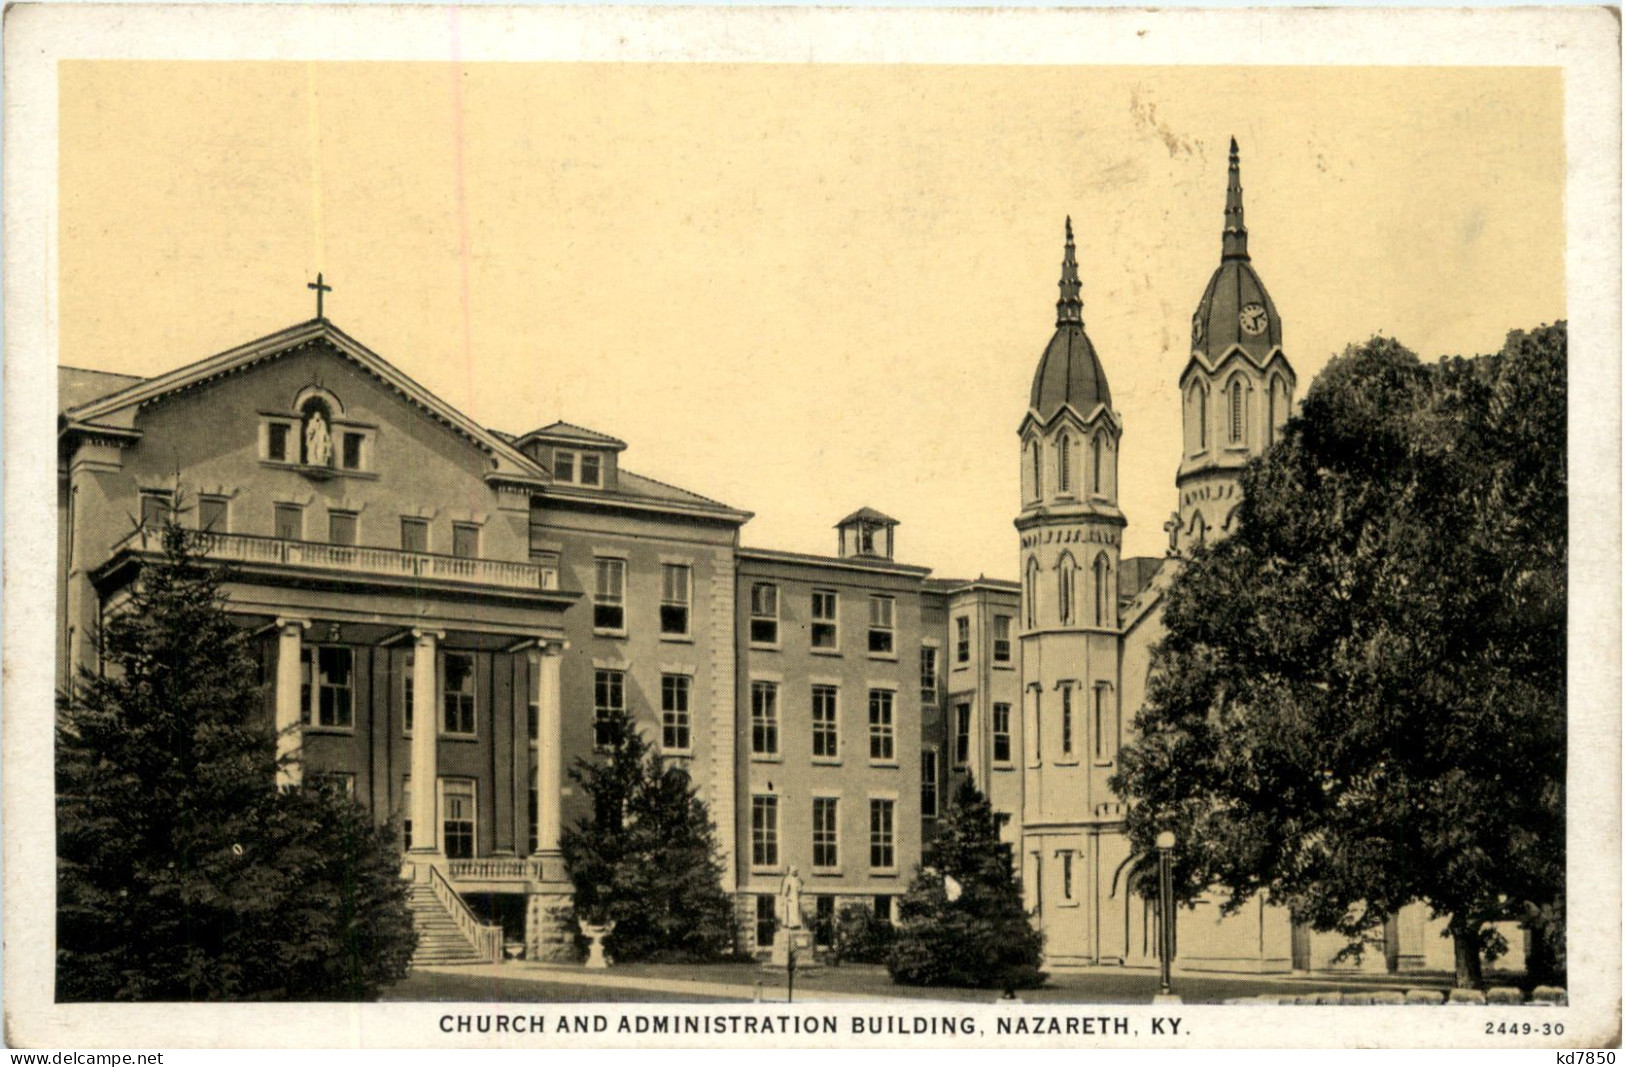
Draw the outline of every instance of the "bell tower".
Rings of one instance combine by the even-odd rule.
[[[1295,374],[1282,349],[1282,324],[1271,298],[1251,263],[1243,209],[1239,148],[1232,137],[1222,237],[1221,262],[1208,283],[1192,319],[1191,356],[1180,377],[1183,431],[1182,457],[1175,480],[1180,501],[1172,544],[1177,553],[1224,536],[1233,528],[1235,510],[1240,501],[1239,475],[1246,462],[1269,448],[1290,413],[1296,382]]]
[[[1022,506],[1014,523],[1020,535],[1021,625],[1022,876],[1028,901],[1049,941],[1050,959],[1099,962],[1102,921],[1097,901],[1081,907],[1085,873],[1101,867],[1121,836],[1121,806],[1108,785],[1120,739],[1118,707],[1119,619],[1117,597],[1121,535],[1126,522],[1118,504],[1118,459],[1122,428],[1101,363],[1084,326],[1076,246],[1068,219],[1055,330],[1037,365],[1027,412],[1019,426]]]
[[[1121,421],[1114,409],[1105,373],[1083,323],[1081,291],[1072,225],[1068,217],[1055,331],[1041,358],[1032,385],[1029,410],[1020,424],[1022,508],[1015,524],[1022,535],[1023,621],[1026,632],[1116,629],[1115,582],[1124,517],[1118,507],[1117,474]]]

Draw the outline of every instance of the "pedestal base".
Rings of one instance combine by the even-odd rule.
[[[812,931],[806,928],[787,929],[781,927],[775,934],[768,967],[782,969],[788,967],[792,944],[794,946],[797,971],[819,969],[823,965],[817,960],[813,943]]]

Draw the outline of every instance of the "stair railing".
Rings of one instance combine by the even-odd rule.
[[[503,932],[501,927],[482,923],[467,906],[438,867],[428,863],[431,887],[437,899],[476,953],[485,962],[500,962],[502,958]]]

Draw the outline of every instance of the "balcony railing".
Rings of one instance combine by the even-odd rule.
[[[536,563],[458,557],[363,546],[340,545],[224,533],[204,534],[204,552],[207,559],[230,563],[283,565],[337,574],[445,581],[510,590],[558,590],[558,569]],[[161,533],[144,527],[133,532],[117,547],[138,552],[162,552]]]
[[[452,859],[447,864],[450,876],[455,881],[539,881],[544,879],[544,869],[540,860],[525,858],[482,858],[478,859]]]

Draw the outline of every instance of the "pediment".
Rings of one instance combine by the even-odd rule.
[[[63,413],[63,432],[134,431],[138,414],[145,409],[289,359],[323,357],[340,360],[369,377],[420,416],[431,420],[486,455],[491,465],[487,477],[543,486],[550,480],[545,471],[507,442],[440,399],[376,353],[325,320],[312,320],[132,385]],[[291,391],[285,401],[273,405],[275,411],[296,417],[311,398],[324,392],[319,376]],[[342,401],[335,397],[325,400],[331,414],[342,412]]]

